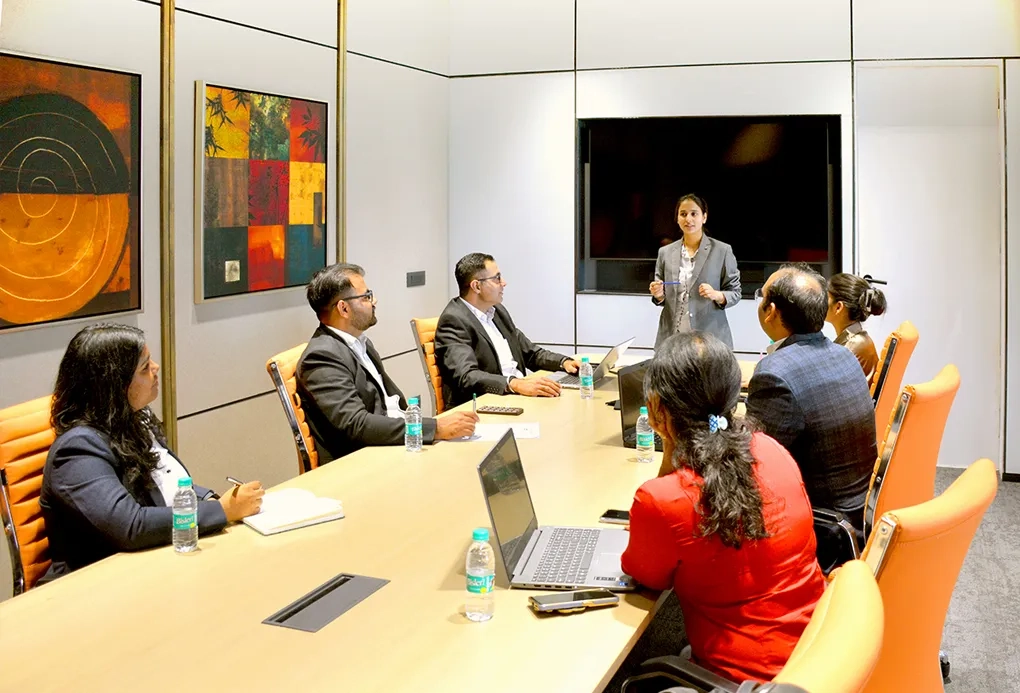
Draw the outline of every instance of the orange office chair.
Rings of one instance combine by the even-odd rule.
[[[442,413],[445,409],[442,391],[442,382],[435,355],[435,334],[438,322],[438,317],[434,318],[411,318],[410,323],[415,340],[426,380],[429,388],[433,406],[434,416]]]
[[[296,370],[298,362],[306,347],[305,343],[278,354],[268,360],[266,367],[282,404],[295,443],[299,465],[299,474],[318,468],[318,456],[296,388]]]
[[[995,466],[990,460],[983,459],[974,463],[941,495],[918,505],[885,513],[878,522],[861,557],[873,570],[881,593],[885,611],[884,641],[878,662],[864,692],[915,691],[921,693],[943,691],[943,679],[939,664],[939,648],[948,607],[961,568],[982,518],[996,495],[998,481]]]
[[[790,687],[812,693],[858,693],[864,690],[883,648],[884,607],[876,580],[869,566],[862,561],[852,561],[843,567],[821,597],[809,622],[785,666],[771,682],[752,688],[757,693],[778,693]],[[700,690],[726,692],[737,691],[737,684],[720,677],[681,657],[671,656],[651,659],[641,665],[643,672],[627,680],[622,689],[624,693],[642,680],[664,678],[682,685],[688,685]]]
[[[908,363],[917,343],[919,337],[916,329],[909,321],[905,321],[888,336],[882,351],[877,371],[873,380],[871,393],[875,404],[876,418],[876,435],[881,435],[888,425]]]
[[[0,410],[0,517],[10,550],[15,596],[29,589],[45,574],[51,562],[48,555],[48,540],[39,500],[44,468],[49,449],[55,439],[55,434],[50,425],[51,396],[47,396]]]
[[[950,363],[933,380],[919,385],[906,385],[901,392],[896,409],[887,427],[872,476],[864,514],[865,539],[870,536],[874,524],[885,512],[918,504],[934,497],[935,476],[940,447],[950,410],[960,386],[960,376],[957,368]],[[848,535],[853,557],[859,557],[861,549],[848,522],[843,523],[836,512],[815,507],[815,524],[839,524]]]

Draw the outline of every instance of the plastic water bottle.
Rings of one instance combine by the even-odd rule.
[[[422,448],[422,418],[418,397],[413,397],[408,400],[408,406],[405,412],[405,448],[407,452],[420,452]]]
[[[653,462],[655,449],[654,440],[654,432],[649,422],[647,407],[642,406],[639,411],[639,415],[636,426],[636,442],[637,458],[639,462],[648,463]]]
[[[582,361],[579,369],[580,391],[580,395],[581,399],[593,399],[594,395],[593,380],[593,371],[588,357],[582,357]]]
[[[493,549],[488,542],[489,533],[487,528],[478,528],[473,531],[473,542],[468,550],[466,562],[467,590],[468,594],[465,606],[465,614],[470,621],[480,622],[491,619],[494,611],[493,593],[495,577],[495,558]]]
[[[178,489],[174,497],[172,506],[173,520],[172,540],[175,551],[179,553],[188,553],[194,551],[198,548],[198,528],[197,521],[198,501],[190,477],[183,477],[178,480]]]

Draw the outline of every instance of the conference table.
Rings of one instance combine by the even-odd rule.
[[[618,606],[569,615],[537,616],[527,606],[529,591],[496,586],[494,619],[484,623],[469,622],[462,612],[465,596],[465,559],[473,528],[490,526],[476,467],[493,445],[491,441],[441,442],[414,454],[397,447],[367,448],[283,483],[279,488],[301,488],[342,500],[346,518],[267,537],[241,524],[201,539],[196,554],[176,555],[170,547],[116,555],[0,604],[0,691],[175,691],[181,689],[224,691],[602,691],[652,618],[657,594],[624,593]],[[524,407],[521,417],[481,416],[488,423],[538,422],[540,438],[517,441],[540,524],[595,526],[606,508],[629,508],[636,487],[657,474],[661,454],[651,464],[638,462],[634,450],[622,447],[619,413],[605,403],[617,397],[617,379],[610,375],[597,384],[594,400],[581,400],[576,389],[554,399],[483,396],[478,403]],[[387,584],[316,633],[265,624],[261,621],[341,572],[387,579]]]

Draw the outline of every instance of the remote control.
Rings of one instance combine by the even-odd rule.
[[[515,416],[523,413],[523,408],[517,407],[485,406],[477,407],[477,414],[490,414]]]

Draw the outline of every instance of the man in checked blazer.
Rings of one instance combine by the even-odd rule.
[[[307,286],[307,299],[320,322],[297,365],[297,389],[321,462],[327,462],[367,446],[404,444],[405,428],[403,413],[407,403],[402,393],[386,373],[382,360],[365,331],[377,323],[374,293],[366,286],[363,268],[352,264],[336,264],[318,271]],[[438,418],[422,418],[422,436],[424,444],[471,435],[478,417],[470,412],[453,412]]]
[[[747,417],[761,430],[785,446],[798,463],[813,506],[837,510],[845,514],[858,531],[863,531],[863,514],[870,478],[877,456],[874,408],[866,378],[852,352],[830,341],[821,331],[827,309],[826,279],[806,266],[783,266],[769,278],[758,296],[758,317],[764,331],[774,342],[767,355],[760,361],[748,386]]]

